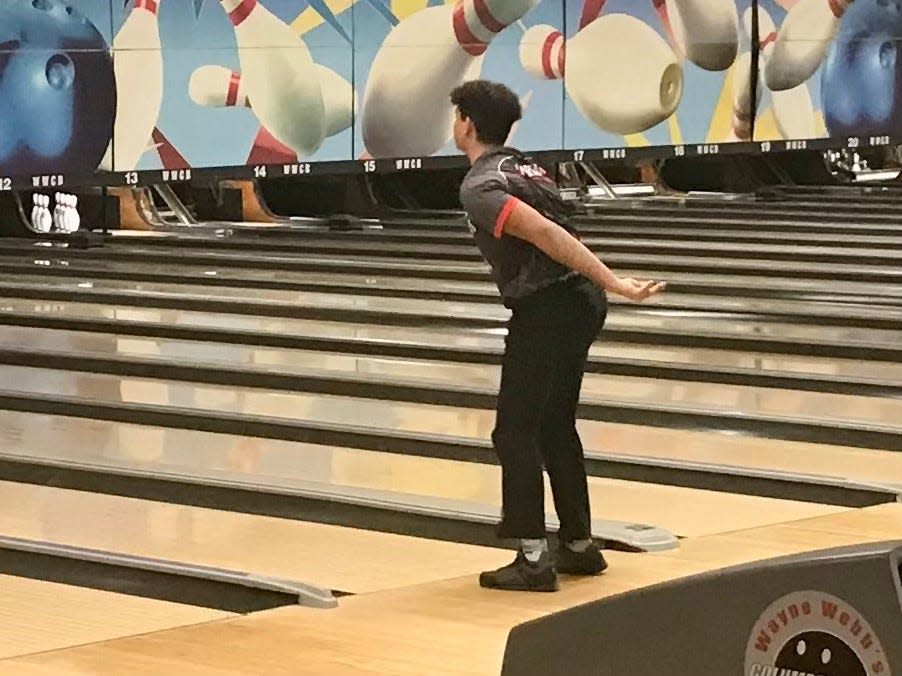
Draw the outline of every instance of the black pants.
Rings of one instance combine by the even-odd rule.
[[[508,327],[493,442],[502,467],[502,520],[497,533],[503,538],[545,538],[543,466],[548,472],[555,506],[561,525],[559,536],[563,542],[589,538],[591,518],[582,445],[574,423],[589,348],[603,325],[607,311],[606,294],[586,280],[579,278],[541,291],[515,305]]]

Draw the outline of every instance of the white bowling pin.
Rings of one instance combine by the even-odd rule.
[[[246,93],[241,75],[221,66],[207,65],[196,69],[192,75],[189,84],[189,94],[194,102],[201,106],[212,107],[246,107],[253,110],[253,106]],[[353,116],[356,111],[355,95],[350,83],[334,71],[317,63],[316,68],[322,89],[324,108],[324,123],[326,136],[332,136],[350,127],[353,123]]]
[[[60,194],[58,198],[59,212],[59,219],[57,225],[57,229],[62,232],[68,232],[69,204],[69,196],[66,194]]]
[[[521,120],[516,121],[512,126],[507,138],[506,145],[511,145],[522,121],[522,118],[525,114],[533,93],[531,89],[527,94],[519,98],[519,100],[521,107]]]
[[[324,123],[327,136],[331,137],[351,127],[357,110],[356,103],[356,95],[350,83],[333,70],[317,63],[317,70],[321,84],[324,103]]]
[[[163,98],[163,64],[158,19],[159,0],[135,0],[134,8],[113,40],[114,71],[117,91],[117,108],[112,141],[100,165],[101,170],[129,171],[135,169],[147,148],[158,120]]]
[[[43,196],[38,194],[34,195],[35,206],[32,224],[36,231],[41,231],[43,215]]]
[[[42,210],[40,222],[40,228],[41,232],[50,232],[53,225],[53,216],[49,207],[50,203],[50,195],[42,195]]]
[[[57,230],[62,230],[62,224],[64,211],[64,207],[61,193],[58,192],[54,194],[54,207],[52,217],[53,228]]]
[[[506,27],[520,19],[537,4],[539,0],[458,0],[455,4],[427,7],[407,17],[393,28],[381,45],[372,63],[361,106],[361,126],[364,145],[372,157],[431,155],[443,147],[452,137],[454,111],[449,100],[449,92],[462,82],[479,77],[485,52],[490,41]]]
[[[67,232],[68,204],[68,196],[60,193],[57,197],[57,218],[55,224],[56,230],[63,232]]]
[[[74,232],[78,230],[80,226],[80,216],[77,208],[78,198],[76,195],[70,195],[68,200],[69,202],[69,217],[67,220],[68,232]]]
[[[192,74],[189,83],[189,96],[198,105],[206,107],[251,107],[242,79],[240,74],[218,65],[206,65],[196,69]]]
[[[273,137],[302,156],[310,155],[318,149],[325,137],[323,93],[311,53],[301,38],[286,24],[255,0],[220,0],[233,25],[237,43],[243,83],[247,97],[253,102],[254,111],[261,123]]]
[[[33,195],[33,206],[31,212],[30,223],[34,229],[38,229],[39,224],[38,220],[41,207],[40,206],[39,194],[35,193]]]
[[[57,229],[62,232],[69,232],[69,225],[71,205],[68,194],[61,195],[59,202],[60,204],[60,216]]]
[[[810,139],[816,137],[815,118],[815,112],[809,89],[806,83],[788,90],[772,91],[772,106],[777,126],[784,139]]]
[[[521,63],[526,71],[537,77],[558,78],[565,74],[563,81],[568,94],[581,114],[603,130],[625,135],[644,131],[669,118],[680,104],[683,88],[683,73],[677,56],[655,30],[640,20],[626,14],[609,14],[594,20],[565,42],[560,32],[548,25],[533,26],[523,34],[520,50]]]
[[[755,111],[752,106],[752,76],[751,71],[752,63],[751,52],[743,52],[737,59],[734,65],[732,85],[733,89],[733,107],[732,130],[736,140],[747,141],[751,139],[752,121],[755,115]],[[760,75],[757,79],[757,89],[755,101],[760,101],[762,92]]]
[[[564,77],[566,54],[566,42],[562,33],[550,25],[544,24],[539,24],[531,27],[524,32],[519,45],[519,56],[521,64],[526,71],[533,76],[540,79],[560,79]]]
[[[739,47],[739,18],[735,0],[667,0],[662,6],[662,0],[653,0],[658,12],[662,19],[666,16],[678,47],[692,63],[707,71],[723,71],[728,69],[736,59]]]
[[[741,38],[750,45],[753,39],[752,32],[754,14],[754,9],[750,6],[743,14],[741,21]],[[759,23],[759,35],[761,44],[763,49],[763,45],[765,34],[765,26]],[[760,12],[759,14],[759,22],[762,21]],[[764,14],[767,12],[763,10]],[[773,23],[771,19],[771,25]],[[769,34],[771,31],[767,31]]]
[[[791,89],[807,81],[820,66],[839,28],[841,18],[853,0],[800,0],[788,12],[778,33],[772,54],[766,69],[766,83],[773,92]]]
[[[807,83],[804,82],[786,90],[771,90],[771,105],[778,130],[785,139],[807,139],[816,137],[814,108]],[[769,13],[759,6],[758,13],[761,64],[758,70],[766,72],[774,56],[778,38],[773,20]],[[751,33],[750,15],[747,11],[749,18],[745,20],[747,32]]]

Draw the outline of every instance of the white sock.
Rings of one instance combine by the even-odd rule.
[[[572,551],[577,553],[581,553],[586,551],[592,542],[591,538],[585,540],[577,540],[567,543],[567,547]]]
[[[533,563],[538,562],[542,554],[548,550],[547,540],[543,538],[544,539],[521,539],[521,548],[527,560]]]

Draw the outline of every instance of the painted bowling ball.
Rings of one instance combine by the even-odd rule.
[[[108,45],[98,29],[78,11],[72,2],[61,0],[1,0],[0,5],[0,175],[65,173],[75,171],[95,171],[111,140],[116,108],[116,90],[112,59]]]
[[[867,671],[858,656],[846,643],[829,633],[817,631],[810,631],[795,636],[786,644],[777,657],[775,667],[790,670],[786,673],[810,674],[820,676],[867,676]]]
[[[857,136],[887,134],[902,135],[902,0],[855,0],[845,13],[838,33],[825,59],[822,75],[822,93],[825,121],[831,136]]]

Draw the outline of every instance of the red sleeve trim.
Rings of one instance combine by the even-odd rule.
[[[515,208],[520,201],[518,198],[511,196],[505,203],[498,215],[493,233],[495,238],[500,238],[503,233],[504,226],[514,208]]]

